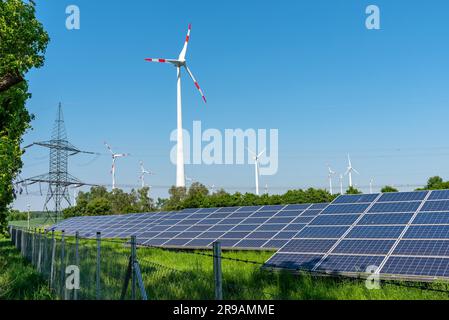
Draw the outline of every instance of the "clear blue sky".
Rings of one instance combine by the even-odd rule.
[[[27,106],[36,117],[32,124],[34,129],[25,136],[24,143],[49,139],[59,100],[63,103],[66,125],[70,141],[80,148],[103,153],[97,158],[79,155],[70,159],[70,172],[85,182],[110,184],[110,159],[102,143],[106,139],[117,152],[129,152],[133,156],[117,161],[117,184],[138,184],[138,160],[158,174],[146,180],[154,187],[152,196],[165,196],[169,185],[175,183],[175,167],[169,160],[169,152],[173,145],[168,136],[176,124],[176,77],[174,67],[143,62],[145,57],[176,58],[182,47],[188,23],[192,22],[192,32],[187,57],[189,64],[208,98],[208,104],[204,105],[190,80],[183,75],[183,105],[184,127],[191,130],[193,120],[201,120],[204,128],[269,128],[279,129],[279,170],[276,176],[261,177],[261,186],[268,184],[270,193],[282,192],[289,188],[327,187],[327,162],[339,173],[345,170],[347,152],[351,154],[354,166],[362,175],[354,177],[355,183],[363,189],[374,176],[376,185],[423,185],[428,177],[437,174],[449,179],[449,147],[447,125],[449,114],[449,22],[447,18],[448,1],[355,1],[197,1],[44,1],[38,0],[38,16],[51,36],[44,67],[27,74],[33,96]],[[207,184],[226,187],[230,191],[251,191],[254,184],[254,171],[251,165],[216,166],[195,165],[186,167],[187,175]],[[24,158],[23,178],[48,172],[48,150],[37,147],[28,151]],[[365,7],[370,4],[379,5],[381,12],[381,31],[365,29]],[[72,3],[81,9],[81,30],[69,31],[65,28],[65,8]],[[14,206],[23,210],[29,202],[35,210],[41,209],[43,201],[34,185],[29,196],[22,195]]]

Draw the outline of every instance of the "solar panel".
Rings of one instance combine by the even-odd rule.
[[[390,278],[430,280],[449,277],[449,190],[443,191],[424,191],[370,195],[366,198],[359,195],[350,195],[340,196],[299,233],[285,244],[280,250],[267,261],[266,266],[270,268],[282,267],[295,270],[304,268],[311,271],[324,271],[330,273],[339,273],[352,276],[359,276],[367,271],[367,267],[375,268],[381,277]],[[338,226],[347,222],[348,226]]]
[[[247,248],[262,249],[271,248],[278,249],[300,231],[329,204],[293,204],[291,205],[277,205],[238,207],[187,209],[177,212],[164,212],[141,214],[105,216],[97,217],[78,217],[66,220],[53,226],[53,230],[65,230],[67,235],[79,231],[93,237],[97,231],[101,231],[104,237],[128,237],[136,234],[138,244],[157,246],[189,248],[204,248],[209,247],[213,241],[220,241],[223,248]]]

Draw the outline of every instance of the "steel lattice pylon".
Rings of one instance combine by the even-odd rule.
[[[82,182],[78,179],[68,173],[68,157],[80,153],[95,154],[95,153],[80,150],[68,142],[63,116],[61,103],[59,103],[57,113],[57,118],[53,127],[51,140],[33,143],[25,147],[26,148],[36,145],[46,147],[50,149],[49,172],[45,174],[26,179],[18,182],[27,185],[38,183],[48,183],[48,189],[46,199],[44,205],[44,211],[47,212],[47,220],[51,219],[56,222],[62,210],[62,206],[64,199],[70,207],[71,203],[69,192],[69,186],[73,185],[77,186],[90,185]],[[50,208],[50,201],[54,202],[54,207]]]

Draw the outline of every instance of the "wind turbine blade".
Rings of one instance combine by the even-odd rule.
[[[266,150],[267,149],[263,149],[257,156],[257,158],[261,158],[260,157]]]
[[[350,156],[348,153],[348,161],[349,167],[352,167]]]
[[[111,153],[113,156],[114,154],[110,146],[105,142],[104,143],[105,145]]]
[[[356,173],[360,175],[360,174],[356,169],[352,168],[352,170]]]
[[[190,37],[191,28],[191,24],[189,24],[188,27],[187,35],[185,41],[183,48],[179,56],[179,60],[183,61],[184,60],[185,60],[186,51],[187,51],[188,44]]]
[[[184,64],[184,66],[194,83],[195,85],[202,97],[204,102],[207,103],[206,99],[198,83],[190,70],[187,66],[187,65]]]
[[[173,59],[155,58],[145,58],[145,61],[151,62],[164,63],[171,63],[177,65],[180,63],[178,60]]]
[[[345,175],[347,175],[351,170],[348,168],[344,174]]]

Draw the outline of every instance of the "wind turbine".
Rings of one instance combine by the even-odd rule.
[[[105,142],[104,143],[106,147],[107,147],[110,152],[112,156],[112,166],[111,170],[112,178],[112,189],[113,189],[117,188],[115,186],[115,162],[117,158],[119,158],[129,156],[129,154],[117,153],[117,154],[113,152],[110,146]]]
[[[343,195],[343,174],[340,174],[339,178],[340,182],[340,194]]]
[[[265,151],[265,149],[261,152],[258,154],[250,149],[248,147],[247,149],[248,151],[253,154],[253,158],[255,162],[254,161],[255,167],[255,179],[256,195],[259,195],[259,162],[260,158]]]
[[[353,186],[352,181],[352,172],[359,174],[359,172],[354,168],[352,166],[351,160],[349,154],[348,155],[348,165],[347,169],[345,173],[345,175],[348,175],[349,179],[349,187],[351,187]]]
[[[142,161],[140,161],[141,174],[140,175],[141,185],[143,189],[145,186],[145,182],[144,178],[145,174],[152,175],[154,175],[154,173],[150,171],[146,170],[145,169]]]
[[[369,185],[370,193],[371,195],[373,193],[373,189],[372,188],[374,180],[374,178],[371,178],[370,181]]]
[[[333,194],[332,181],[332,177],[337,173],[333,171],[329,165],[328,166],[328,172],[329,186],[329,190],[331,195]]]
[[[183,146],[182,112],[181,85],[181,69],[183,66],[193,81],[195,85],[202,97],[204,102],[206,103],[206,99],[198,83],[190,70],[187,66],[185,58],[187,50],[188,43],[190,38],[191,24],[189,24],[186,38],[184,46],[177,59],[149,58],[144,59],[150,62],[169,63],[175,66],[177,70],[177,156],[176,179],[176,187],[185,187],[184,159]]]

